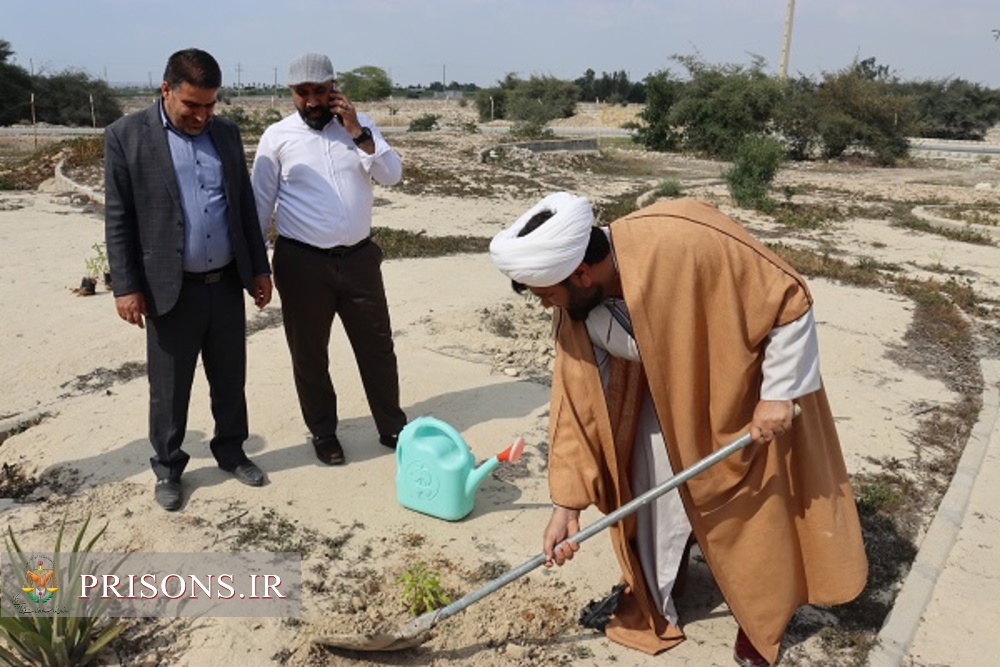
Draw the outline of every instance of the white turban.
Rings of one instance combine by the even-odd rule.
[[[585,198],[576,196],[566,192],[559,192],[546,197],[524,214],[509,228],[496,235],[491,241],[490,248],[491,257],[499,270],[514,281],[533,287],[546,287],[558,284],[570,276],[583,260],[589,241],[594,218],[591,203]],[[517,236],[530,219],[544,211],[552,211],[553,215],[533,231],[522,236]]]

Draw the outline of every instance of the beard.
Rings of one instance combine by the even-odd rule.
[[[589,290],[575,287],[567,283],[568,294],[569,294],[566,310],[571,320],[580,322],[586,320],[591,310],[601,304],[605,297],[604,290],[601,285],[595,285]]]
[[[328,107],[324,106],[312,107],[314,108],[304,107],[298,109],[298,113],[305,123],[311,128],[315,130],[322,130],[333,118],[334,114]]]

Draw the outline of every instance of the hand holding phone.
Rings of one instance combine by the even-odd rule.
[[[339,108],[347,102],[338,85],[334,84],[332,88],[332,95],[330,99],[330,107],[334,117],[341,126],[344,126],[344,121],[342,115],[338,112]]]

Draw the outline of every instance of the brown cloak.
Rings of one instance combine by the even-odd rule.
[[[557,313],[557,350],[551,400],[549,485],[553,503],[580,510],[592,504],[607,513],[632,499],[627,473],[641,392],[648,384],[675,472],[687,467],[748,431],[761,386],[763,354],[769,332],[806,314],[812,299],[802,278],[733,220],[709,205],[684,199],[656,204],[611,223],[611,236],[623,290],[643,363],[615,360],[607,396],[603,390],[585,326]],[[855,598],[866,584],[867,565],[857,513],[836,431],[823,388],[796,401],[803,410],[790,431],[767,446],[749,446],[679,487],[695,537],[735,618],[761,654],[774,663],[788,620],[800,604],[839,604]],[[634,514],[611,528],[612,538],[628,589],[606,630],[608,638],[649,653],[663,651],[684,639],[652,606],[634,545]]]

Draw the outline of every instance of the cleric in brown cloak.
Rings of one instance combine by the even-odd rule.
[[[801,604],[833,605],[854,599],[866,585],[867,565],[856,509],[834,423],[821,380],[811,294],[802,278],[733,220],[707,204],[689,200],[658,203],[602,227],[594,227],[590,201],[559,192],[544,199],[491,241],[492,259],[519,292],[529,288],[546,307],[555,306],[556,354],[551,400],[549,482],[554,508],[542,542],[550,561],[561,565],[579,547],[562,541],[579,531],[579,512],[593,504],[606,514],[749,431],[755,442],[615,525],[610,531],[627,588],[605,631],[609,639],[654,654],[683,641],[671,593],[689,536],[695,538],[739,626],[735,650],[737,663],[751,667],[775,662],[789,618]],[[793,400],[802,410],[793,424]]]

